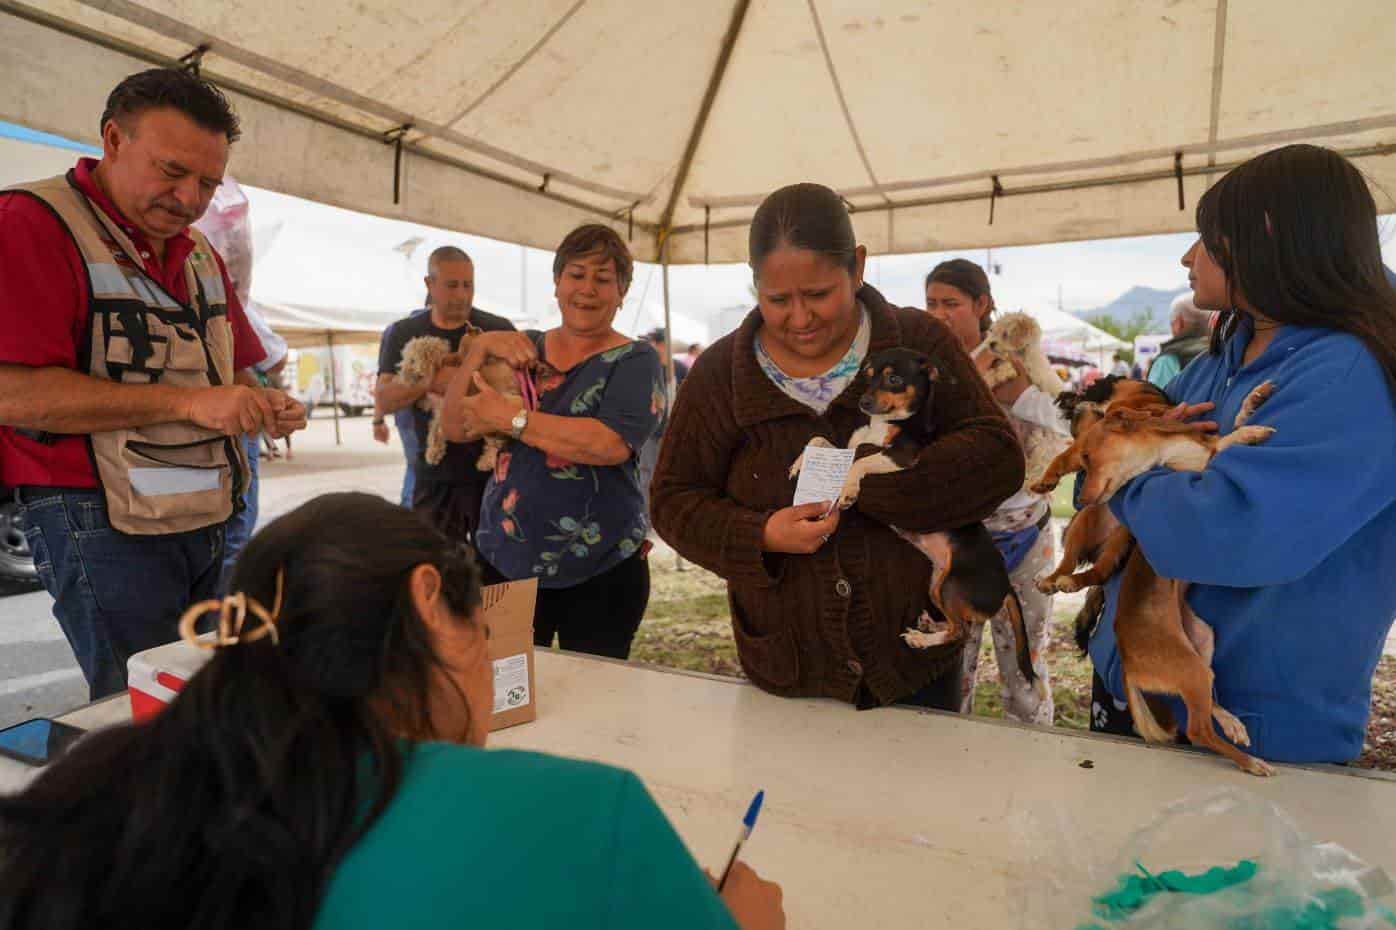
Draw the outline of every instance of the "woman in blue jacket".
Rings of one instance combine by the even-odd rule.
[[[1208,409],[1226,431],[1246,394],[1268,379],[1277,389],[1253,421],[1277,430],[1263,446],[1228,448],[1201,473],[1147,472],[1124,487],[1109,503],[1159,575],[1190,581],[1188,603],[1216,631],[1215,684],[1218,701],[1245,722],[1257,756],[1284,762],[1347,762],[1362,753],[1372,678],[1396,609],[1396,292],[1383,274],[1375,205],[1363,177],[1344,157],[1324,148],[1297,144],[1271,151],[1234,168],[1202,197],[1195,212],[1200,239],[1183,257],[1198,308],[1222,311],[1207,354],[1200,356],[1167,387],[1172,401]],[[1097,675],[1092,729],[1117,730],[1125,721],[1120,665],[1113,629],[1119,575],[1107,584],[1105,613],[1089,647]]]

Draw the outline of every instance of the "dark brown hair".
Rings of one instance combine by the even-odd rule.
[[[1262,154],[1232,169],[1202,196],[1196,209],[1196,224],[1204,247],[1226,276],[1233,306],[1223,311],[1212,333],[1211,352],[1218,352],[1235,331],[1239,315],[1234,306],[1238,292],[1262,315],[1282,323],[1344,331],[1361,339],[1384,369],[1391,389],[1396,395],[1396,293],[1384,274],[1374,198],[1362,174],[1344,157],[1329,149],[1311,145],[1290,145]]]
[[[857,241],[848,211],[841,197],[830,188],[814,183],[800,183],[778,189],[763,200],[752,219],[749,232],[749,265],[755,277],[759,277],[761,267],[768,255],[785,246],[822,253],[852,274],[857,264]]]
[[[99,123],[99,133],[109,120],[115,120],[128,135],[133,132],[131,118],[151,109],[170,108],[179,111],[205,130],[223,133],[230,144],[240,138],[240,122],[228,99],[215,85],[183,69],[156,68],[128,76],[111,91]]]
[[[599,224],[585,224],[569,232],[556,250],[553,263],[553,273],[555,281],[560,277],[565,266],[571,261],[598,253],[614,262],[620,292],[623,297],[627,293],[633,277],[634,264],[632,255],[623,239],[610,227]]]
[[[166,709],[149,722],[102,730],[81,740],[18,796],[0,797],[0,924],[10,930],[60,930],[141,924],[233,930],[250,927],[302,930],[312,926],[328,883],[341,859],[386,809],[401,783],[412,739],[458,738],[464,734],[443,733],[432,718],[429,700],[444,664],[410,598],[409,579],[414,567],[430,563],[441,573],[443,595],[454,613],[469,618],[480,601],[478,575],[469,554],[415,514],[373,495],[342,493],[322,496],[275,520],[252,538],[238,560],[230,588],[272,609],[279,574],[285,581],[275,643],[270,637],[220,648]]]
[[[992,315],[996,308],[987,274],[981,266],[970,260],[959,258],[942,262],[933,268],[926,278],[924,287],[928,288],[933,283],[942,283],[962,291],[975,301],[982,297],[989,298],[989,312],[980,318],[979,322],[981,334],[986,332],[992,327]]]

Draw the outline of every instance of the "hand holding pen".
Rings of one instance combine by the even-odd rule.
[[[725,904],[742,930],[784,930],[786,923],[782,905],[783,894],[779,885],[762,879],[749,866],[737,860],[742,847],[753,829],[765,794],[759,791],[749,807],[740,833],[721,877],[715,884]]]

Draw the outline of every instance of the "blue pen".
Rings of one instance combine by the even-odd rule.
[[[751,802],[743,821],[743,826],[717,887],[717,891],[721,893],[745,841],[749,838],[753,830],[764,799],[764,790],[759,790]]]

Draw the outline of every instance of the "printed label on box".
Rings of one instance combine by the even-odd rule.
[[[522,653],[497,659],[493,663],[494,685],[494,703],[493,712],[498,713],[525,705],[530,701],[529,689],[528,656]]]

